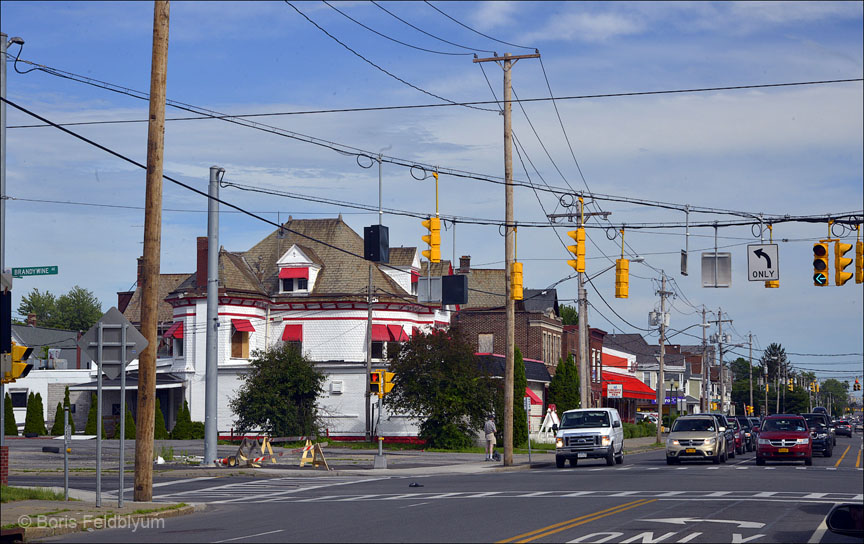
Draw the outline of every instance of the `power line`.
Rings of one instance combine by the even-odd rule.
[[[477,51],[491,53],[495,52],[491,50],[485,50],[466,46],[455,43],[439,37],[426,31],[425,31],[418,27],[399,17],[379,4],[379,3],[373,0],[370,0],[371,3],[401,22],[418,31],[424,34],[442,42],[471,51]]]
[[[485,34],[459,21],[441,10],[426,0],[424,0],[425,3],[452,21],[465,28],[488,39],[507,45],[524,49],[535,50],[536,52],[536,49],[532,47],[523,46],[500,40]]]

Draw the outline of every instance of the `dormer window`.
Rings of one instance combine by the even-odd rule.
[[[309,270],[308,267],[285,267],[280,269],[279,273],[280,289],[280,293],[285,293],[308,292],[308,287]]]

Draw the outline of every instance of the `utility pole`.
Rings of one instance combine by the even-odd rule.
[[[169,0],[155,0],[154,11],[147,158],[144,243],[142,267],[142,287],[141,331],[149,343],[139,356],[139,377],[135,455],[134,500],[141,502],[152,501],[153,441],[154,434],[157,331],[158,291],[160,265],[162,188],[168,40],[169,28]]]
[[[225,170],[217,166],[211,166],[209,174],[208,223],[208,249],[206,329],[205,344],[205,437],[204,466],[212,466],[217,457],[218,431],[218,332],[219,328],[218,305],[218,292],[219,226],[219,208],[218,203],[220,182]]]
[[[658,419],[656,442],[660,445],[662,432],[663,416],[663,409],[665,401],[665,378],[664,374],[665,342],[666,314],[665,305],[666,296],[673,294],[672,292],[666,291],[666,280],[665,273],[661,271],[661,289],[658,293],[661,298],[660,324],[660,344],[659,371],[657,383]]]
[[[706,352],[707,348],[706,343],[707,326],[706,319],[706,309],[703,305],[702,314],[702,362],[703,384],[703,393],[700,405],[702,412],[710,412],[710,372],[708,368],[708,361],[706,357]]]
[[[753,384],[752,361],[752,332],[748,333],[749,353],[748,363],[749,369],[749,405],[753,407]]]
[[[531,55],[512,55],[505,53],[503,57],[477,58],[473,59],[473,63],[496,61],[504,70],[504,90],[503,94],[505,185],[505,295],[506,325],[504,399],[504,466],[513,465],[513,443],[514,357],[515,302],[511,297],[511,275],[515,252],[514,247],[512,141],[511,117],[512,107],[511,71],[513,66],[520,58],[540,58],[539,52]]]
[[[722,331],[722,323],[725,322],[730,323],[733,321],[729,319],[722,319],[722,309],[718,309],[718,319],[711,322],[717,324],[718,330],[716,339],[718,346],[718,355],[720,390],[720,412],[726,414],[726,408],[725,399],[726,387],[723,357],[723,349],[724,337]]]

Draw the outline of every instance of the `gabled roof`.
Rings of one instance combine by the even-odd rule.
[[[186,280],[191,276],[186,272],[185,274],[159,274],[159,287],[157,297],[157,321],[161,323],[173,321],[173,308],[169,303],[165,302],[165,298]],[[123,314],[133,324],[140,325],[141,299],[142,294],[140,286],[137,286]],[[191,275],[194,282],[194,274]]]
[[[522,303],[526,312],[535,313],[547,313],[549,309],[553,310],[555,315],[559,317],[559,307],[557,299],[557,291],[554,289],[524,289],[523,294],[523,299]]]
[[[77,332],[68,330],[26,325],[12,324],[11,329],[12,339],[21,345],[34,348],[31,357],[42,358],[43,346],[52,349],[61,349],[60,358],[65,359],[74,363],[77,355]]]
[[[466,310],[484,308],[502,308],[506,305],[505,288],[505,278],[504,269],[476,269],[472,268],[468,275],[468,303],[460,306],[462,310]]]
[[[655,368],[658,364],[659,350],[659,345],[648,344],[642,336],[638,334],[607,334],[604,339],[604,346],[635,355],[637,359],[637,364],[640,369],[650,369]],[[664,357],[665,368],[663,372],[668,371],[668,366],[684,366],[685,362],[685,356],[681,354],[671,353],[667,352]]]
[[[405,266],[410,266],[413,264],[415,255],[417,252],[417,247],[391,247],[389,250],[389,265],[400,267]]]
[[[493,377],[503,377],[505,368],[505,356],[497,354],[481,354],[475,356],[481,368],[486,371]],[[547,383],[551,382],[551,377],[544,362],[530,359],[523,359],[525,368],[526,378],[529,381]]]

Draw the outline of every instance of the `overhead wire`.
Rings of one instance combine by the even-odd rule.
[[[494,51],[481,49],[462,45],[452,42],[430,33],[412,24],[396,15],[382,6],[374,0],[370,0],[371,3],[401,22],[414,29],[426,35],[442,42],[471,51],[476,51],[492,53],[494,54]]]
[[[535,48],[531,47],[523,46],[504,41],[490,36],[479,31],[465,24],[444,12],[427,0],[424,0],[425,3],[452,21],[461,26],[479,35],[491,40],[507,45],[524,49],[535,50]]]

